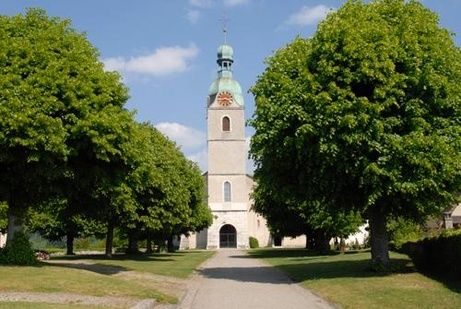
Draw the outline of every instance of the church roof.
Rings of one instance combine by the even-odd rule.
[[[235,102],[240,106],[244,106],[244,99],[242,94],[242,90],[240,85],[237,81],[233,79],[233,73],[232,69],[233,59],[233,49],[229,44],[224,44],[219,46],[217,52],[217,62],[219,67],[218,72],[218,77],[212,83],[209,88],[208,94],[210,98],[209,102],[212,103],[214,100],[214,98],[218,93],[226,91],[231,93],[233,97]]]

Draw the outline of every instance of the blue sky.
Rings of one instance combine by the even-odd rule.
[[[49,0],[24,1],[20,0],[0,0],[0,12],[4,15],[24,13],[26,7],[42,7],[51,15],[71,19],[73,27],[82,32],[86,32],[89,40],[100,50],[101,58],[110,69],[119,69],[130,92],[130,99],[126,107],[137,110],[137,120],[149,121],[178,143],[188,157],[199,162],[202,169],[206,171],[206,98],[209,85],[216,76],[216,49],[223,41],[222,20],[225,16],[228,20],[228,43],[234,47],[234,76],[240,83],[245,93],[246,113],[247,119],[254,111],[254,100],[247,91],[255,83],[257,76],[264,71],[264,59],[299,35],[304,37],[314,34],[318,22],[331,9],[337,8],[345,1],[335,0],[193,0],[136,0],[132,1],[108,0],[53,1]],[[461,47],[461,0],[425,0],[421,2],[439,14],[441,24],[456,34],[456,44]],[[251,128],[247,128],[247,136],[252,134]]]

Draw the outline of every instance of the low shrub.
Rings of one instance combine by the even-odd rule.
[[[391,219],[388,223],[387,230],[389,234],[390,246],[392,250],[398,251],[403,244],[409,242],[414,242],[422,239],[423,235],[423,231],[421,227],[418,223],[407,220],[400,218],[395,219]]]
[[[12,242],[7,244],[4,249],[0,253],[0,264],[21,265],[32,265],[37,264],[37,260],[34,252],[27,236],[22,232],[15,232],[14,237]]]
[[[437,237],[428,238],[415,242],[408,242],[402,245],[402,251],[409,255],[418,270],[434,273],[457,276],[458,278],[461,277],[461,264],[458,262],[461,261],[461,230],[455,231],[446,231]]]
[[[249,242],[250,248],[254,249],[255,248],[259,248],[259,243],[258,239],[257,239],[254,237],[250,236],[249,238]]]

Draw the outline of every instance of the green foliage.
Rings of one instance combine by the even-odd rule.
[[[88,237],[84,238],[79,238],[75,239],[74,243],[74,247],[78,250],[100,250],[104,248],[104,241],[93,237]]]
[[[0,251],[0,264],[21,265],[33,265],[38,264],[34,252],[28,238],[24,233],[20,232],[15,232],[14,237],[14,242],[8,243],[6,247]]]
[[[70,233],[76,237],[86,237],[95,235],[99,237],[103,236],[105,232],[105,226],[97,220],[86,215],[82,209],[73,209],[71,214],[66,199],[59,199],[57,200],[52,200],[37,206],[37,208],[30,211],[27,217],[26,224],[29,232],[37,232],[45,238],[51,241],[59,241],[69,233]]]
[[[254,249],[255,248],[259,248],[259,242],[257,238],[250,236],[249,238],[249,242],[250,248]]]
[[[24,15],[0,16],[0,200],[6,200],[13,215],[18,218],[9,224],[22,224],[26,213],[30,214],[27,224],[30,230],[39,232],[49,240],[58,240],[66,236],[70,239],[101,234],[116,227],[141,234],[156,233],[163,237],[199,230],[211,224],[211,213],[204,201],[204,183],[197,166],[187,160],[175,144],[166,138],[151,125],[135,123],[132,113],[123,108],[128,96],[126,87],[121,83],[118,73],[105,71],[97,51],[84,36],[69,26],[71,21],[48,17],[41,9],[31,9]]]
[[[122,84],[117,73],[105,71],[97,50],[90,43],[84,35],[71,28],[69,20],[48,17],[44,10],[30,9],[25,15],[9,16],[0,16],[0,200],[7,200],[11,213],[19,219],[8,224],[22,224],[24,216],[29,208],[36,209],[61,195],[66,197],[66,204],[54,203],[49,213],[61,219],[55,224],[51,219],[47,234],[52,238],[58,238],[57,228],[69,230],[69,225],[63,220],[68,219],[72,223],[76,214],[89,213],[100,216],[102,212],[94,211],[101,205],[95,202],[97,193],[117,181],[120,172],[125,167],[121,147],[130,137],[130,126],[134,116],[123,108],[128,96],[126,87]]]
[[[169,140],[156,129],[148,124],[140,124],[135,127],[133,139],[127,146],[128,157],[134,169],[129,172],[125,180],[126,187],[133,202],[129,215],[125,217],[125,228],[143,230],[165,240],[167,236],[201,230],[211,224],[211,213],[204,201],[204,182],[197,165],[187,160],[174,143]]]
[[[0,233],[4,233],[6,231],[8,223],[7,210],[8,212],[8,205],[4,202],[0,202]]]
[[[384,226],[386,218],[393,217],[420,219],[431,214],[438,214],[453,203],[455,195],[461,186],[461,52],[454,44],[452,35],[438,24],[438,17],[417,1],[391,0],[349,1],[340,9],[328,15],[311,39],[297,38],[267,60],[267,67],[252,89],[256,102],[256,109],[250,124],[256,129],[251,144],[251,155],[256,164],[255,178],[265,191],[273,193],[277,201],[305,201],[308,208],[319,205],[327,214],[355,210],[369,218],[371,227]],[[378,248],[383,242],[373,242],[372,255]],[[385,239],[384,235],[375,235],[380,239]],[[305,216],[306,212],[296,210]]]
[[[461,275],[461,266],[459,262],[461,259],[461,230],[454,230],[450,231],[447,231],[436,237],[428,238],[415,242],[409,242],[402,245],[402,251],[409,255],[418,269],[432,273],[449,275],[458,279]]]
[[[389,234],[389,239],[391,243],[396,250],[400,249],[403,244],[410,241],[416,241],[422,238],[424,234],[420,224],[401,218],[389,220],[387,225],[387,229]]]

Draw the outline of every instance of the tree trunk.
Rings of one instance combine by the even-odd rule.
[[[315,251],[315,252],[323,254],[328,254],[330,250],[330,247],[329,242],[331,238],[323,229],[315,229],[310,232],[310,238],[306,240],[306,248],[309,250]]]
[[[113,238],[114,228],[114,224],[112,219],[110,219],[108,223],[106,238],[105,251],[105,253],[106,257],[111,258],[112,258],[113,244]]]
[[[130,231],[128,234],[128,244],[127,253],[131,254],[135,254],[139,253],[138,244],[138,236],[136,232],[134,231]]]
[[[309,235],[307,232],[305,235],[306,239],[305,244],[305,249],[310,249],[310,246]]]
[[[150,233],[148,231],[147,235],[146,244],[146,254],[151,254],[153,253],[152,242],[152,238]]]
[[[326,233],[323,233],[322,237],[319,244],[319,252],[323,254],[329,254],[331,249],[330,245],[330,241],[331,237]]]
[[[15,210],[13,205],[12,207],[10,203],[8,206],[8,221],[7,236],[7,240],[6,245],[10,245],[12,242],[14,238],[14,234],[17,232],[23,232],[23,216],[20,214],[16,214],[14,210]]]
[[[345,253],[346,249],[346,245],[345,241],[341,236],[339,244],[339,249],[341,253]]]
[[[154,239],[154,244],[156,247],[155,253],[161,253],[165,248],[165,240],[157,237],[155,238]]]
[[[175,250],[173,240],[173,235],[169,235],[167,239],[167,251],[170,252],[175,252]]]
[[[317,229],[314,234],[315,236],[315,250],[322,254],[328,254],[330,250],[330,247],[329,242],[331,237],[327,234],[325,230],[321,229]]]
[[[69,232],[67,232],[66,238],[66,246],[67,250],[66,255],[75,255],[74,250],[74,239],[75,235],[73,233]]]
[[[387,218],[378,206],[370,210],[369,215],[370,232],[371,240],[371,251],[372,265],[373,269],[378,270],[389,270],[389,258],[388,237],[386,228],[386,224]]]

